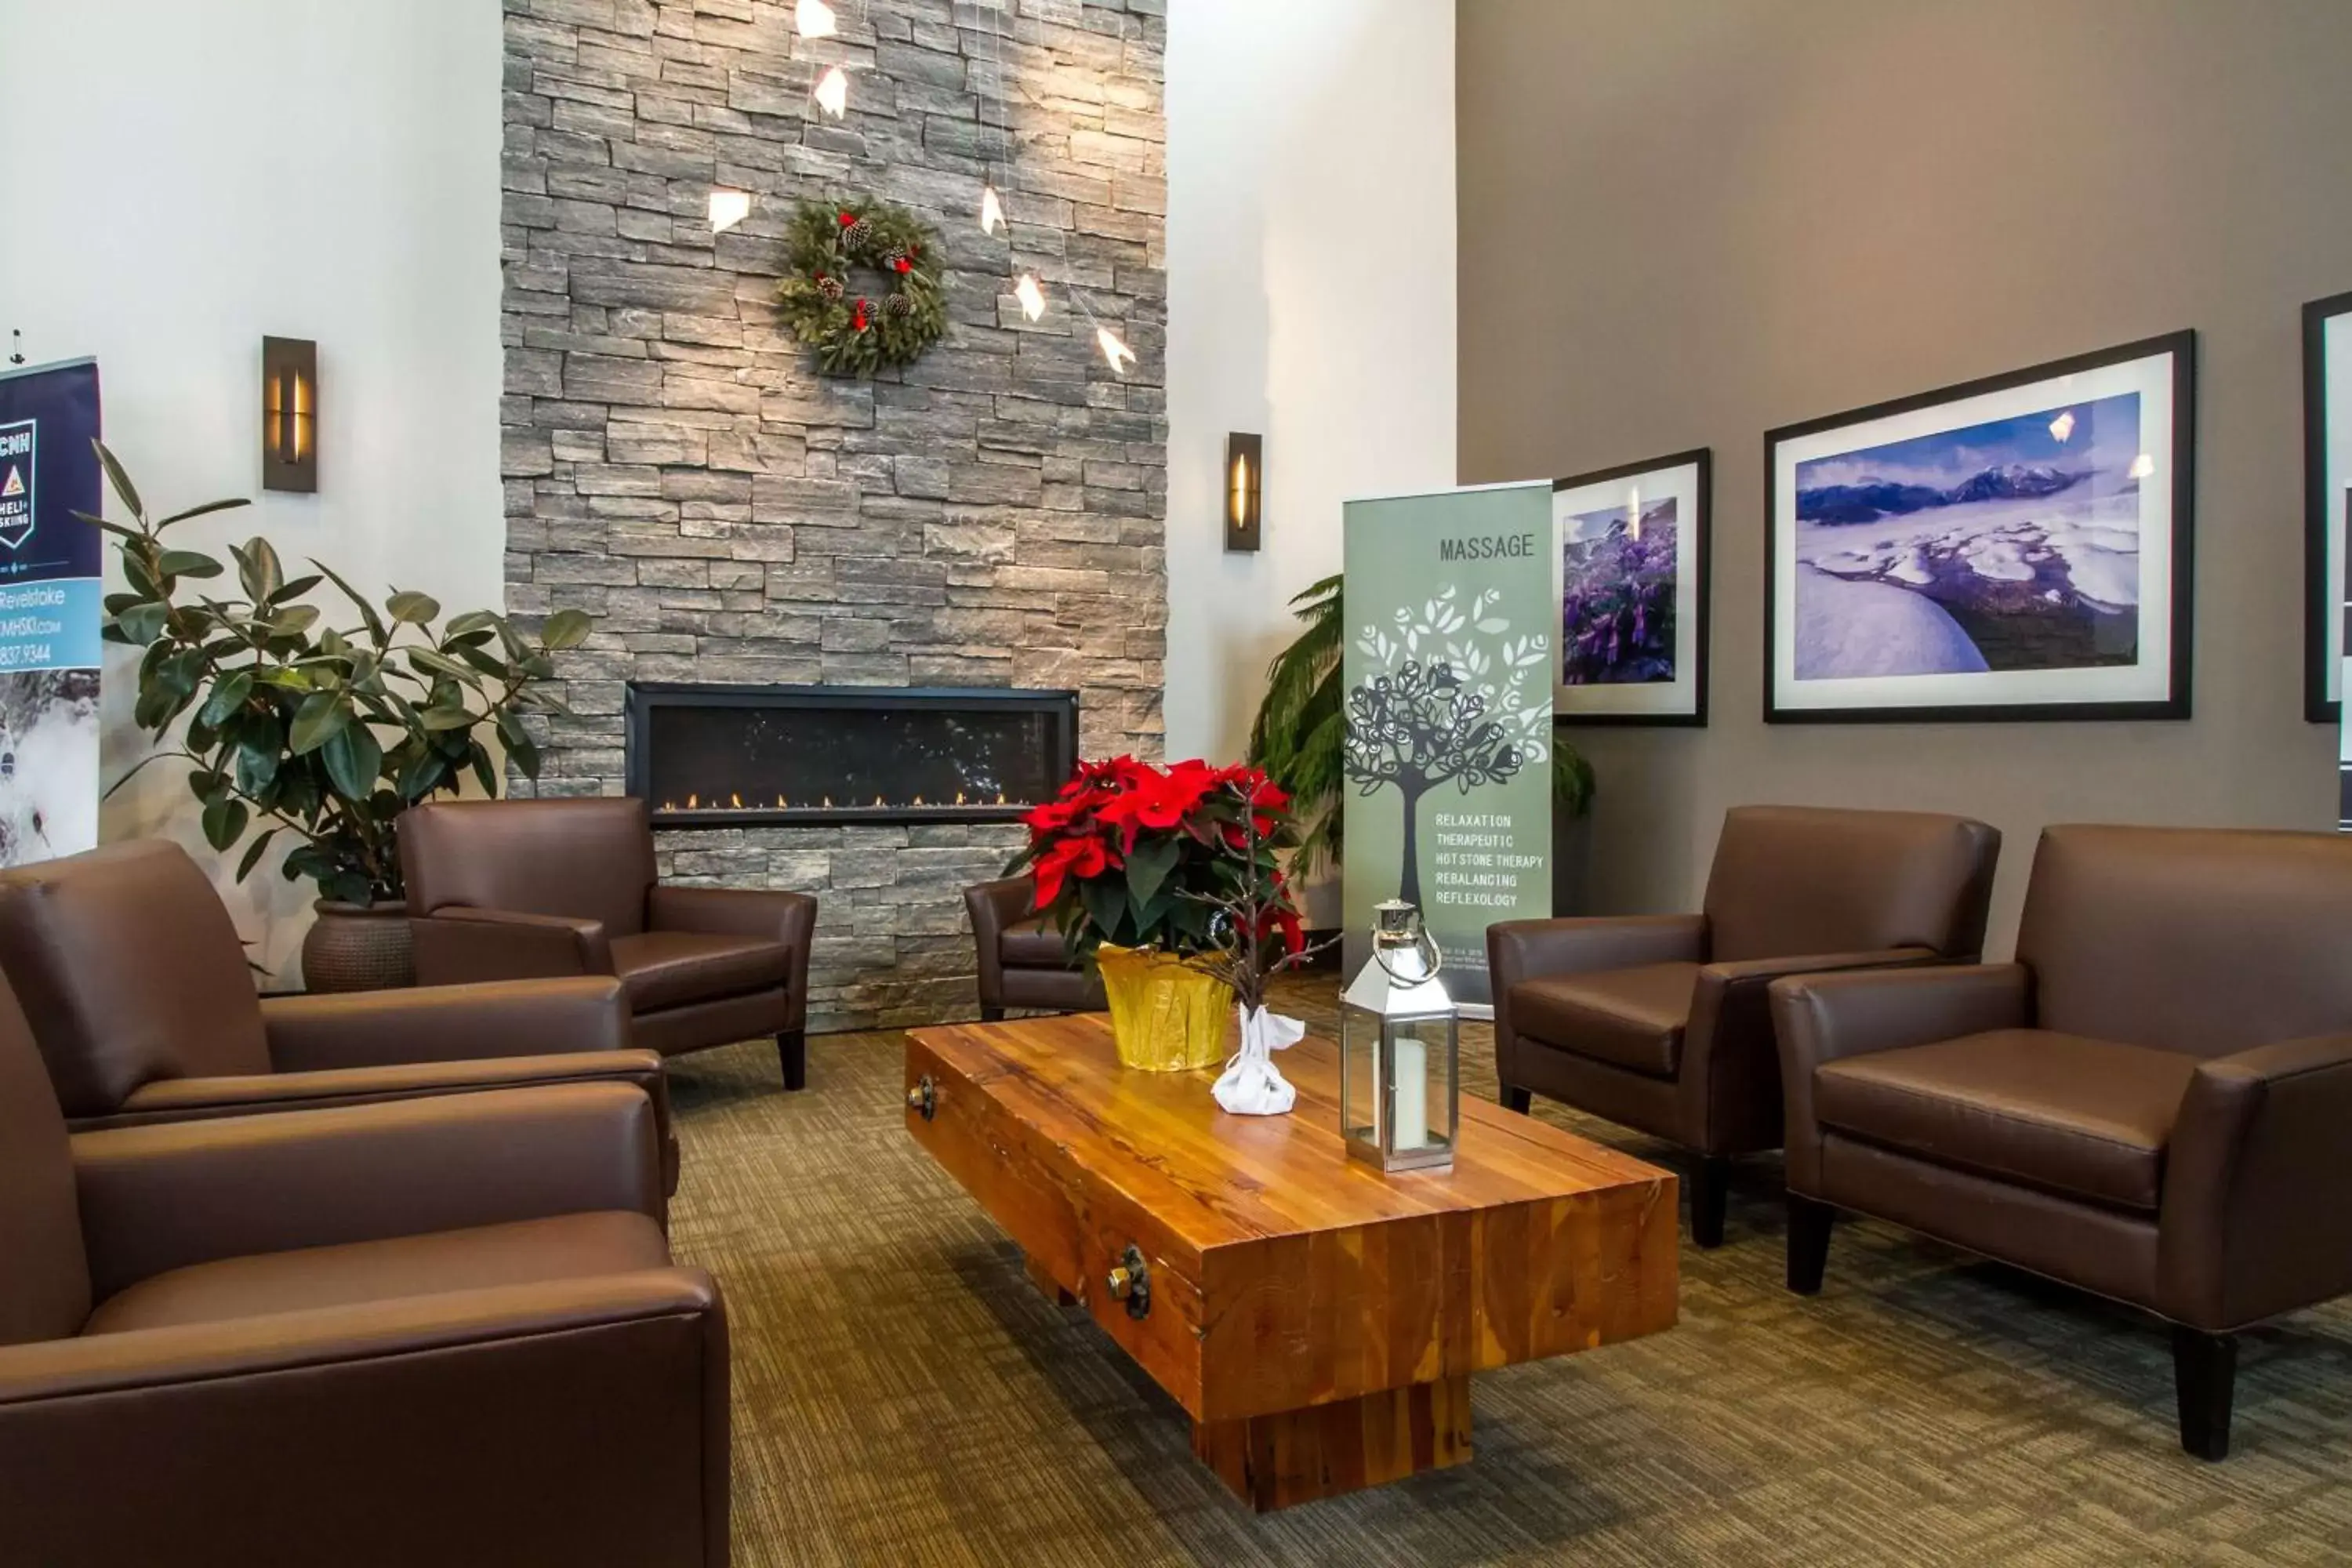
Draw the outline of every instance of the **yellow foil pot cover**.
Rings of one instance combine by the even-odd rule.
[[[1166,952],[1124,948],[1106,943],[1097,948],[1097,958],[1111,1018],[1116,1050],[1123,1067],[1150,1071],[1186,1071],[1215,1067],[1223,1061],[1234,1005],[1231,989],[1224,982]]]

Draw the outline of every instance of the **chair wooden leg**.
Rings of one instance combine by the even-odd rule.
[[[2176,1324],[2172,1330],[2180,1442],[2185,1452],[2208,1462],[2225,1459],[2229,1451],[2238,1342],[2234,1335],[2215,1334]]]
[[[1691,1236],[1696,1247],[1712,1249],[1723,1242],[1731,1162],[1724,1156],[1706,1156],[1702,1158],[1691,1182]]]
[[[982,1004],[980,1009],[981,1021],[987,1023],[996,1023],[1003,1020],[1005,1014],[1004,1007]]]
[[[1788,1194],[1787,1285],[1791,1291],[1803,1295],[1817,1295],[1822,1287],[1835,1211],[1830,1205],[1791,1192]]]
[[[804,1089],[806,1081],[806,1051],[804,1031],[795,1030],[777,1034],[776,1042],[785,1089],[790,1092]]]
[[[1506,1109],[1522,1114],[1528,1114],[1531,1112],[1532,1090],[1505,1084],[1499,1087],[1498,1102]]]

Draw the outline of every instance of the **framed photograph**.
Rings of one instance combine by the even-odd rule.
[[[1769,722],[2170,719],[2189,717],[2195,334],[2183,331],[1775,430],[1766,436],[1768,544],[1765,718]]]
[[[2346,541],[2352,521],[2352,292],[2314,301],[2304,307],[2305,435],[2306,536],[2305,713],[2310,722],[2336,723],[2340,719],[2347,647],[2346,628],[2352,611],[2352,554]]]
[[[1557,540],[1561,634],[1559,668],[1556,671],[1554,710],[1559,720],[1582,723],[1699,726],[1706,722],[1711,453],[1703,448],[1555,481],[1552,511]]]

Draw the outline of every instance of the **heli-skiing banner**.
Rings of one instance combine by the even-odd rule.
[[[89,849],[97,844],[100,790],[99,715],[101,532],[74,514],[100,512],[100,473],[93,443],[100,434],[99,382],[96,363],[84,360],[0,373],[0,865],[19,865]]]
[[[1559,624],[1551,483],[1541,480],[1344,504],[1346,772],[1349,792],[1342,887],[1347,964],[1350,972],[1369,955],[1374,904],[1395,897],[1418,905],[1443,954],[1447,991],[1458,1005],[1490,1005],[1485,932],[1490,922],[1552,914],[1550,756]]]

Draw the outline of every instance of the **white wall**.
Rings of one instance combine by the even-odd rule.
[[[31,361],[95,354],[100,369],[105,435],[154,510],[251,494],[256,507],[189,526],[200,546],[265,533],[289,563],[315,554],[366,588],[418,587],[455,610],[503,605],[503,531],[498,464],[500,7],[495,0],[0,0],[0,147],[9,151],[0,247],[0,335],[21,327]],[[264,334],[317,339],[320,354],[320,489],[317,497],[261,496],[258,476],[259,347]],[[285,884],[270,867],[226,896],[258,959],[283,973],[306,923],[309,886]],[[108,805],[101,829],[108,839],[162,831],[184,840],[209,864],[184,785],[159,763]],[[105,668],[103,774],[111,781],[146,753],[145,739],[129,725],[133,662],[118,657]]]
[[[1455,211],[1454,6],[1430,0],[1180,0],[1170,7],[1167,95],[1169,150],[1169,413],[1167,754],[1229,759],[1242,752],[1267,662],[1294,635],[1286,599],[1339,567],[1342,501],[1455,483]],[[1265,436],[1263,549],[1254,555],[1223,551],[1220,484],[1224,435],[1234,429]]]

